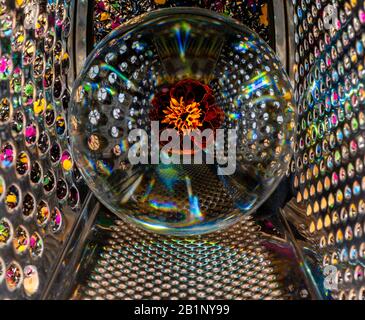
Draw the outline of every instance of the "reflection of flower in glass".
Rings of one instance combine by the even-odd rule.
[[[152,102],[153,107],[150,113],[150,119],[153,121],[159,121],[161,131],[168,128],[178,130],[181,136],[187,135],[197,129],[201,130],[210,129],[214,131],[220,127],[224,118],[224,114],[220,107],[216,105],[215,99],[212,91],[210,87],[196,80],[189,79],[185,79],[170,87],[166,86],[161,89],[155,96]]]
[[[181,96],[179,102],[175,99],[171,97],[170,105],[167,109],[162,111],[166,114],[165,118],[164,118],[161,123],[171,124],[180,132],[181,132],[185,135],[189,134],[193,130],[198,128],[202,126],[200,119],[201,115],[200,104],[196,102],[186,105],[182,97]]]

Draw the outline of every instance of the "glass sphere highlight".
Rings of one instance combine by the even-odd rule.
[[[73,88],[69,117],[70,139],[74,158],[89,187],[106,207],[119,216],[148,230],[178,236],[195,235],[214,231],[236,223],[243,215],[253,213],[275,188],[288,168],[291,159],[295,125],[295,112],[289,80],[278,59],[268,45],[252,31],[234,20],[206,10],[198,9],[175,8],[161,10],[141,16],[115,30],[96,46],[88,58]]]

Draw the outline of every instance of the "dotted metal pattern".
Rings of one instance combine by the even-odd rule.
[[[299,118],[297,132],[296,157],[292,167],[294,172],[294,186],[297,190],[297,203],[306,203],[306,212],[311,221],[307,227],[309,236],[319,249],[318,254],[319,265],[323,267],[331,265],[337,268],[336,277],[339,286],[328,294],[334,299],[365,299],[364,269],[365,249],[364,233],[365,229],[365,203],[363,199],[365,190],[364,161],[365,116],[363,112],[364,95],[364,80],[365,10],[363,1],[293,0],[294,10],[296,52],[295,57],[296,63],[294,67]],[[331,3],[338,13],[329,24],[324,18],[324,14]]]
[[[73,299],[283,299],[288,298],[287,289],[282,284],[278,267],[272,254],[267,251],[262,245],[262,235],[259,230],[260,228],[251,217],[246,217],[245,220],[235,225],[229,230],[216,232],[200,238],[173,238],[146,232],[117,219],[111,226],[99,225],[99,231],[106,240],[101,250],[97,255],[95,264],[87,277],[76,289],[73,295]]]
[[[0,299],[39,298],[45,288],[77,216],[79,203],[78,183],[80,176],[75,167],[67,145],[66,113],[70,92],[66,82],[70,66],[70,58],[67,52],[67,45],[70,28],[69,0],[20,0],[12,1],[0,0],[0,7],[0,165]]]
[[[3,100],[0,107],[1,143],[1,153],[0,186],[0,298],[39,298],[48,281],[63,245],[67,240],[78,212],[79,196],[77,189],[80,178],[67,149],[67,129],[64,125],[68,103],[69,91],[67,84],[67,75],[70,61],[67,52],[70,17],[70,0],[17,0],[9,7],[0,0],[0,56],[1,60],[0,91],[9,101]],[[200,279],[201,268],[191,275],[198,282],[179,283],[180,297],[184,297],[185,286],[192,286],[186,291],[189,298],[209,296],[229,298],[281,298],[285,296],[278,277],[278,272],[269,253],[260,245],[258,227],[249,219],[245,222],[236,226],[229,231],[210,236],[204,240],[192,240],[170,239],[172,244],[166,244],[167,239],[152,235],[145,236],[142,231],[117,220],[113,235],[130,246],[151,238],[155,242],[151,249],[174,248],[174,243],[178,244],[177,253],[185,248],[186,255],[182,262],[181,274],[195,269],[203,258],[206,270],[211,269],[209,264],[218,265]],[[248,10],[239,6],[239,2],[233,1],[227,4],[243,16],[261,15],[265,10],[257,7],[258,2],[250,2],[253,6]],[[120,264],[114,264],[115,272],[128,272],[129,269]],[[227,284],[222,292],[213,286],[216,281]],[[151,263],[160,263],[165,254],[161,251]],[[155,278],[153,291],[158,293],[160,280]],[[193,250],[199,255],[197,260],[189,260]],[[144,253],[137,250],[129,249],[136,256]],[[110,284],[107,289],[112,292],[116,289]],[[265,21],[259,30],[265,30]],[[110,240],[110,245],[116,245],[116,241]],[[229,270],[238,272],[229,276]],[[122,290],[114,295],[124,295]],[[198,292],[192,288],[196,283]],[[185,278],[175,278],[180,280],[185,282]],[[166,289],[164,293],[160,297],[166,297]],[[197,283],[203,281],[204,287]],[[170,286],[166,281],[164,288]],[[180,253],[175,257],[180,260]],[[208,252],[201,251],[200,246]],[[118,278],[110,281],[118,282]],[[50,169],[53,174],[47,174]]]
[[[215,230],[222,224],[228,225],[237,221],[242,214],[256,209],[289,166],[295,123],[294,109],[289,83],[274,53],[263,40],[253,37],[248,29],[238,29],[232,20],[221,22],[203,10],[190,11],[162,10],[138,23],[138,28],[124,36],[123,29],[115,30],[88,59],[85,68],[76,82],[70,108],[70,139],[76,161],[96,196],[116,214],[127,215],[141,224],[165,233],[177,234],[190,234]],[[156,102],[161,93],[189,80],[178,81],[179,77],[201,78],[217,103],[211,111],[203,111],[212,116],[219,110],[222,119],[218,125],[225,130],[225,150],[229,150],[228,128],[235,128],[237,136],[237,171],[226,180],[216,177],[214,166],[201,165],[195,166],[133,165],[129,156],[132,129],[142,128],[150,133],[152,120],[159,121],[161,133],[164,127],[165,111],[161,111],[163,102]],[[184,59],[179,60],[179,37],[185,38]],[[189,32],[183,36],[183,26],[178,26],[183,20],[189,27]],[[202,115],[202,129],[219,120],[205,121]],[[242,212],[234,209],[238,202]],[[217,209],[216,202],[223,204]],[[193,196],[197,205],[192,205]]]
[[[283,261],[277,262],[271,253],[265,249],[262,243],[262,235],[258,225],[248,216],[246,220],[234,226],[228,231],[207,235],[201,238],[177,239],[148,233],[117,219],[113,226],[97,225],[94,233],[98,235],[99,241],[86,247],[85,251],[92,251],[106,240],[105,244],[99,253],[91,257],[92,270],[81,270],[83,280],[78,284],[73,296],[74,299],[287,299],[291,297],[289,290],[295,286],[284,283],[282,277],[287,264],[283,265]],[[119,1],[117,9],[110,1],[95,1],[94,32],[96,43],[119,24],[137,15],[155,8],[149,1],[140,2],[132,1]],[[268,29],[267,2],[263,1],[253,1],[250,8],[246,3],[232,1],[202,1],[208,6],[202,6],[223,13],[230,14],[258,32],[264,39],[269,40]],[[174,1],[175,5],[197,5],[189,1]],[[155,7],[172,6],[170,2],[154,1],[162,4]],[[88,261],[81,261],[81,265],[86,265]],[[112,19],[120,19],[115,24]],[[304,289],[304,298],[308,292]],[[212,184],[207,183],[205,189]]]
[[[96,44],[114,29],[123,23],[141,14],[162,8],[183,6],[188,7],[199,7],[212,10],[224,14],[229,15],[241,21],[246,25],[257,32],[264,40],[269,41],[270,37],[269,27],[270,23],[268,14],[270,1],[266,0],[247,0],[243,1],[221,0],[128,0],[96,0],[94,6],[94,44]]]

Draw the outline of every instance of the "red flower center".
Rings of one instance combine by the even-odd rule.
[[[214,131],[222,125],[224,118],[224,113],[216,103],[212,89],[208,86],[196,80],[189,79],[185,79],[172,86],[165,86],[157,93],[152,101],[153,108],[151,109],[150,118],[153,121],[159,121],[161,131],[168,128],[178,130],[181,137],[188,135],[193,131],[198,129],[202,131],[206,129],[212,129]],[[203,148],[206,146],[199,146]]]

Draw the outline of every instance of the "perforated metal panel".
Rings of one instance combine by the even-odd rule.
[[[250,217],[229,230],[201,237],[185,238],[173,238],[151,234],[129,225],[121,220],[107,218],[99,212],[99,218],[94,225],[95,229],[84,247],[81,263],[86,268],[78,270],[77,285],[72,294],[73,299],[277,299],[306,298],[310,296],[298,265],[298,261],[286,240],[267,235],[260,230],[260,226]],[[197,5],[235,16],[257,31],[268,41],[272,41],[273,27],[271,16],[268,12],[269,3],[264,1],[244,2],[221,2],[219,6],[217,1],[196,2],[190,1],[188,5]],[[143,12],[155,9],[161,6],[148,2],[138,6],[134,1],[117,2],[99,1],[95,3],[94,20],[94,34],[95,44],[99,41],[111,30],[123,22]],[[209,180],[207,172],[195,172],[199,192],[203,200],[212,201],[204,195],[216,194],[220,201],[217,205],[228,206],[227,200],[216,187],[217,181]],[[167,3],[163,6],[176,5],[186,5],[186,3]]]
[[[130,19],[147,12],[169,7],[198,7],[207,9],[231,16],[241,21],[246,25],[250,27],[258,33],[264,40],[269,41],[273,44],[273,37],[269,30],[272,28],[272,2],[265,0],[241,1],[213,0],[184,0],[180,1],[170,0],[145,0],[141,1],[127,0],[118,1],[112,0],[96,0],[94,4],[93,17],[93,31],[94,35],[93,39],[94,45],[101,40],[111,31],[123,23],[129,21]]]
[[[294,187],[298,190],[296,198],[298,203],[304,205],[306,232],[307,238],[314,244],[317,251],[318,265],[323,269],[331,264],[337,269],[336,278],[331,284],[338,282],[338,288],[330,291],[329,296],[336,299],[363,299],[365,291],[363,275],[364,271],[364,203],[364,118],[363,108],[364,96],[364,26],[365,20],[364,5],[362,1],[303,1],[294,1],[295,42],[296,46],[294,71],[296,84],[295,93],[298,104],[299,117],[294,176]],[[325,19],[331,4],[334,14],[331,20]]]
[[[305,299],[310,296],[290,246],[286,242],[265,233],[259,225],[249,216],[229,230],[218,232],[202,237],[176,238],[149,233],[128,224],[100,210],[92,232],[84,248],[76,282],[79,284],[73,289],[71,295],[73,299],[244,299]]]
[[[177,298],[252,298],[314,298],[310,286],[323,286],[324,267],[331,264],[337,268],[338,290],[327,291],[323,298],[346,299],[363,299],[365,295],[364,274],[365,243],[364,202],[364,141],[365,117],[363,113],[364,89],[363,77],[365,7],[362,1],[292,0],[293,15],[288,4],[275,1],[144,1],[0,0],[0,299],[53,298],[62,297],[60,286],[74,299]],[[276,49],[285,66],[295,59],[292,74],[299,114],[296,156],[292,166],[292,179],[297,198],[284,209],[284,222],[273,216],[264,221],[259,217],[249,218],[230,230],[192,239],[170,238],[149,234],[111,216],[103,210],[94,213],[90,208],[96,201],[84,202],[87,192],[74,165],[68,148],[66,119],[68,102],[75,69],[79,72],[87,52],[109,32],[120,24],[144,12],[170,6],[198,6],[234,16],[256,31]],[[312,268],[321,276],[303,279],[299,263],[307,263],[310,250]],[[284,18],[293,46],[286,45],[277,26]],[[323,18],[331,3],[338,16],[325,22]],[[291,227],[299,232],[291,236]],[[75,20],[78,33],[72,28]],[[70,276],[76,269],[75,278]]]
[[[278,278],[278,271],[272,262],[273,258],[260,243],[258,227],[249,217],[245,222],[237,225],[231,231],[213,235],[199,239],[173,239],[147,233],[138,229],[133,228],[119,220],[109,227],[108,239],[99,256],[97,263],[92,270],[89,279],[77,289],[75,298],[92,299],[115,299],[119,298],[142,299],[252,299],[262,299],[285,298],[285,290]]]
[[[31,298],[39,298],[52,275],[58,259],[79,214],[80,196],[78,191],[80,176],[74,167],[72,158],[68,149],[66,115],[70,92],[67,82],[67,75],[70,69],[70,58],[68,52],[68,36],[70,32],[70,1],[7,1],[1,0],[0,5],[0,136],[1,144],[0,163],[0,299]]]

